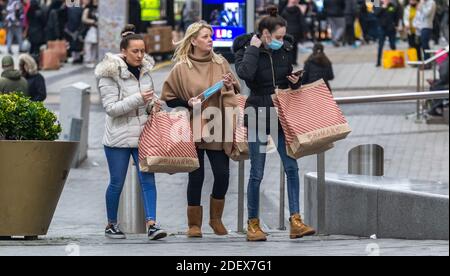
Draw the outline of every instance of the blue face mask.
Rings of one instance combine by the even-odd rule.
[[[284,44],[284,42],[278,40],[272,39],[272,40],[268,45],[269,48],[276,51],[277,50],[281,49]]]
[[[215,84],[211,87],[204,91],[203,94],[205,98],[206,99],[212,96],[217,92],[223,88],[224,86],[224,85],[223,81],[221,81]]]

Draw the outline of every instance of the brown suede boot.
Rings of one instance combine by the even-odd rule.
[[[298,214],[294,214],[294,215],[290,217],[290,238],[293,239],[297,239],[306,236],[314,235],[316,233],[314,229],[303,222],[301,216]]]
[[[247,241],[265,241],[268,239],[267,238],[266,234],[262,231],[260,227],[260,223],[259,219],[250,219],[248,222],[247,237]]]
[[[210,219],[209,224],[214,231],[215,235],[226,235],[229,233],[228,232],[224,225],[223,226],[222,218],[225,202],[225,200],[221,200],[215,199],[212,196],[210,199]]]
[[[188,228],[187,236],[190,238],[201,238],[202,236],[202,231],[201,231],[203,215],[203,210],[202,206],[188,206],[187,213],[189,230]]]

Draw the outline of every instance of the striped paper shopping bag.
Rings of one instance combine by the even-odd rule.
[[[174,174],[177,173],[189,173],[195,171],[200,167],[196,149],[192,134],[190,123],[190,118],[188,112],[171,112],[161,111],[160,108],[154,108],[151,117],[148,121],[141,135],[139,145],[139,164],[141,171],[145,172]]]
[[[287,149],[288,155],[293,158],[298,159],[298,158],[323,152],[332,148],[334,142],[344,139],[350,134],[351,129],[342,112],[333,97],[325,82],[321,80],[314,83],[303,86],[299,89],[294,91],[290,90],[279,91],[274,97],[274,105],[277,107],[280,121],[286,137]]]
[[[247,97],[240,95],[236,95],[238,101],[239,107],[239,115],[237,119],[236,117],[235,124],[235,128],[234,133],[232,150],[230,158],[235,161],[243,161],[249,159],[249,147],[248,142],[247,129],[244,124],[245,110],[246,103]]]

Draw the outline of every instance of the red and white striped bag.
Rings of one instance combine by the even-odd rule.
[[[245,108],[247,97],[240,95],[236,95],[238,102],[239,111],[239,115],[235,122],[235,127],[233,139],[233,143],[232,150],[230,158],[235,161],[243,161],[249,159],[249,149],[247,133],[247,129],[244,124]]]
[[[319,153],[333,148],[333,143],[339,140],[345,139],[351,132],[351,128],[324,81],[320,80],[311,84],[303,86],[299,89],[294,91],[289,89],[282,91],[278,91],[274,99],[274,104],[278,109],[279,118],[286,137],[288,155],[293,158],[297,159],[302,157]]]
[[[144,172],[161,173],[175,174],[176,173],[189,173],[197,170],[200,166],[198,157],[191,129],[189,113],[185,112],[171,112],[161,111],[159,101],[153,109],[152,113],[141,135],[139,143],[139,162],[140,170]]]

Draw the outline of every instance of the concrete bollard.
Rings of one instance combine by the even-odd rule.
[[[74,160],[72,167],[77,168],[85,160],[87,159],[88,143],[89,123],[90,101],[90,95],[91,87],[87,84],[79,82],[66,87],[61,90],[60,121],[62,128],[62,132],[60,136],[60,140],[70,140],[75,138],[76,136],[80,143],[77,154]],[[72,123],[79,123],[82,122],[81,127],[77,127]],[[75,130],[80,131],[80,133],[74,133]]]

